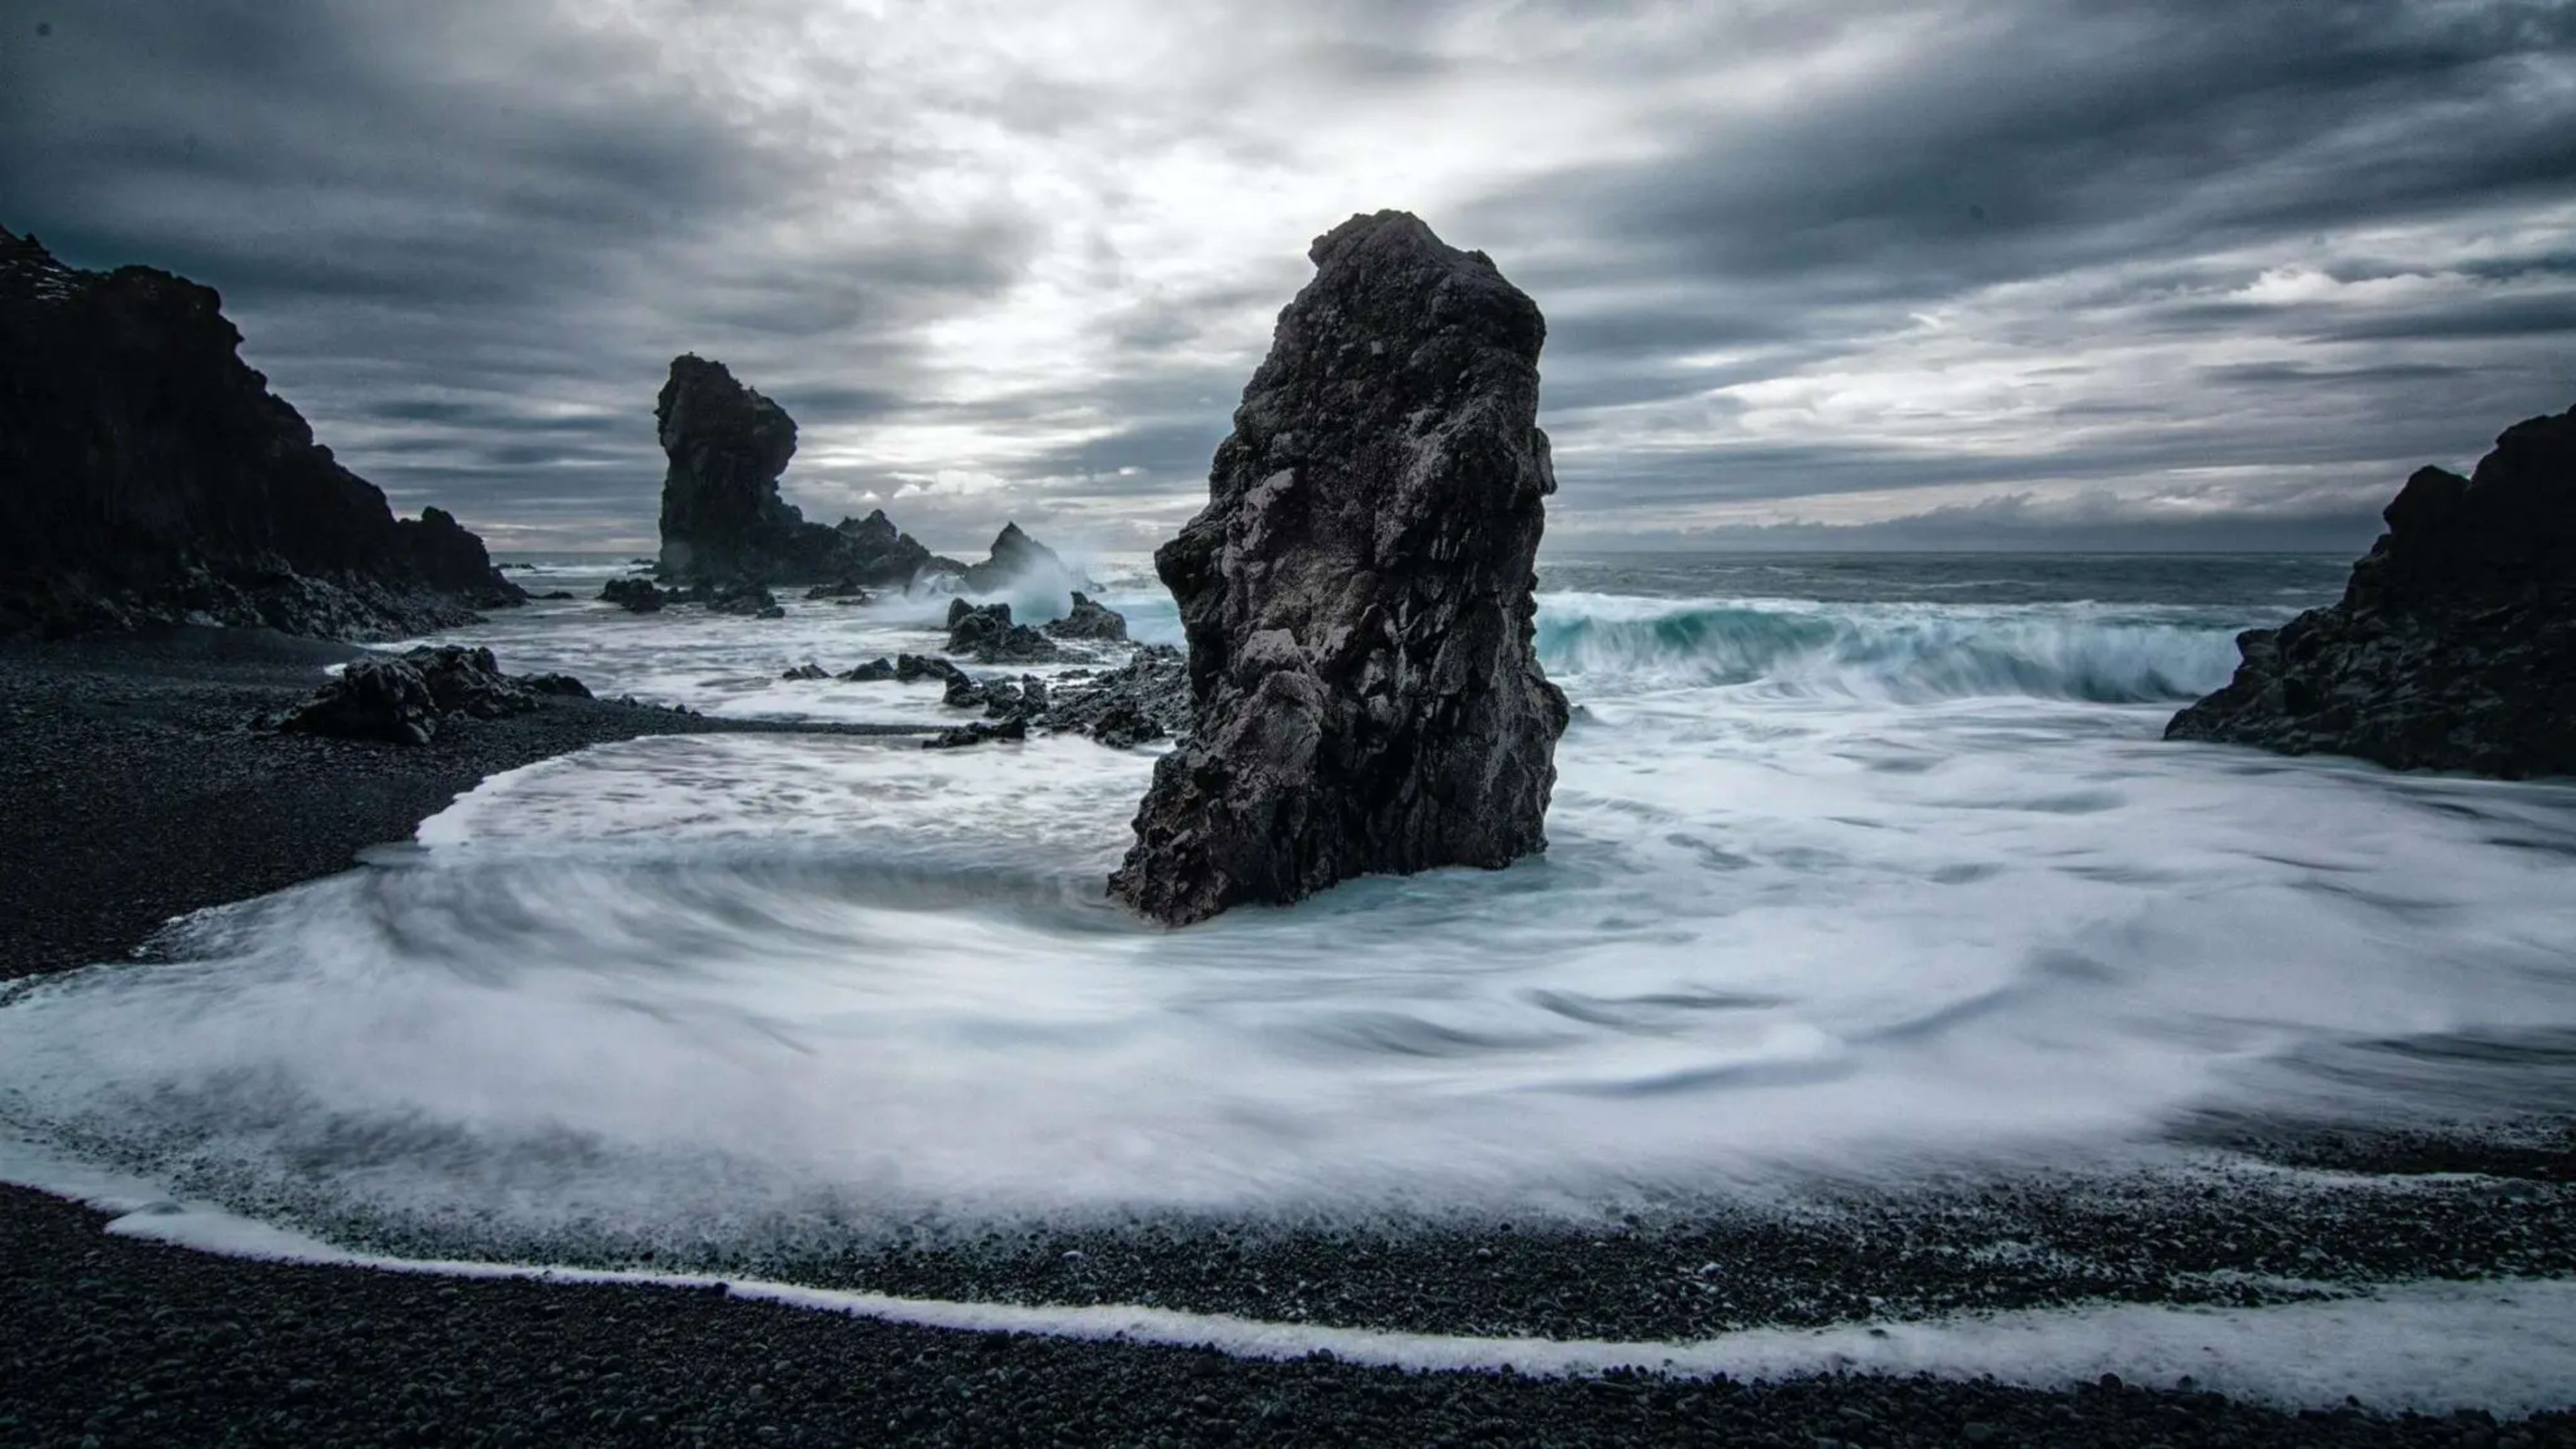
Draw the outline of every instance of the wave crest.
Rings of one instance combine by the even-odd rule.
[[[1597,595],[1549,595],[1540,600],[1536,642],[1543,666],[1552,674],[1690,686],[1765,683],[1784,693],[1910,700],[2016,695],[2104,703],[2187,702],[2226,684],[2238,660],[2234,637],[2246,622],[2106,614],[2086,606],[1972,610],[1890,605],[1804,605],[1800,603],[1648,601]]]

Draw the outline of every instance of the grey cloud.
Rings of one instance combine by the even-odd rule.
[[[1193,507],[1258,344],[1211,362],[1303,280],[1293,254],[1222,280],[1147,291],[1100,233],[1078,265],[1133,294],[1086,321],[1108,361],[1073,387],[959,403],[928,370],[924,329],[1010,292],[1072,221],[998,187],[978,203],[914,208],[891,177],[953,124],[985,123],[1033,139],[1107,135],[1142,157],[1189,146],[1266,168],[1301,165],[1292,138],[1236,117],[1248,88],[1385,102],[1527,72],[1635,105],[1665,143],[1473,189],[1430,221],[1456,244],[1487,249],[1550,315],[1543,420],[1559,439],[1565,523],[1649,537],[1699,508],[1944,486],[2132,482],[2184,471],[2349,468],[2357,488],[2417,461],[2463,461],[2503,423],[2576,400],[2576,252],[2534,220],[2576,203],[2576,8],[2533,0],[2486,3],[1805,5],[1718,8],[1336,3],[1302,28],[1277,10],[1247,11],[1246,46],[1179,99],[1132,100],[1106,84],[1031,76],[854,158],[811,140],[812,114],[881,104],[865,63],[815,69],[783,120],[714,101],[645,39],[572,24],[541,4],[378,7],[319,0],[99,0],[56,15],[53,37],[0,36],[0,218],[89,266],[147,261],[222,287],[258,364],[352,462],[406,501],[444,501],[475,523],[649,529],[661,464],[648,412],[673,352],[716,354],[791,409],[810,438],[900,424],[980,430],[1016,489],[907,499],[897,516],[964,547],[1014,511],[1131,531]],[[1787,442],[1724,434],[1748,409],[1711,389],[1862,367],[1931,311],[1974,309],[1982,348],[2069,389],[2015,446],[1901,446],[1865,436]],[[1737,60],[1789,69],[1829,44],[1912,36],[1888,69],[1753,113],[1684,109]],[[2241,294],[2277,259],[2305,260],[2345,284],[2423,270],[2402,229],[2457,243],[2431,247],[2469,288],[2437,298],[2257,304]],[[1887,537],[2037,540],[2077,524],[2037,506],[1920,514]],[[810,445],[789,483],[813,507],[901,485]],[[2223,538],[2230,519],[2286,537],[2254,491],[2168,537]],[[2177,365],[2088,361],[2112,339],[2187,352]],[[1069,446],[1024,443],[1078,415],[1113,419],[1109,435]],[[1675,446],[1648,421],[1687,408],[1719,436]],[[1506,34],[1500,55],[1457,46],[1461,21]],[[1104,164],[1106,217],[1144,170]]]

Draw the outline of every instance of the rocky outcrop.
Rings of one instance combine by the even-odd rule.
[[[398,656],[357,660],[279,724],[281,730],[339,738],[376,740],[404,744],[426,744],[457,718],[495,718],[534,711],[546,696],[590,697],[590,691],[571,675],[554,674],[514,677],[502,673],[489,649],[456,646],[422,646]]]
[[[1040,625],[1041,631],[1052,638],[1102,642],[1125,642],[1128,638],[1126,619],[1078,590],[1071,593],[1071,610],[1066,616]]]
[[[1161,760],[1135,821],[1137,841],[1111,882],[1112,893],[1146,915],[1177,925],[1243,902],[1290,902],[1351,876],[1459,864],[1500,867],[1544,847],[1543,823],[1568,706],[1533,655],[1534,560],[1554,479],[1547,440],[1535,422],[1542,315],[1481,253],[1455,251],[1408,213],[1354,217],[1313,244],[1317,276],[1288,307],[1213,462],[1209,505],[1156,553],[1157,572],[1176,597],[1189,644],[1193,737]]]
[[[990,547],[986,561],[963,570],[962,585],[968,592],[983,593],[1004,588],[1024,578],[1070,577],[1069,571],[1059,555],[1021,530],[1015,522],[1007,522]]]
[[[2468,479],[2432,466],[2417,471],[2383,513],[2388,528],[2356,566],[2338,604],[2302,614],[2280,628],[2241,634],[2242,662],[2231,684],[2179,713],[2168,726],[2166,738],[2244,743],[2291,754],[2324,753],[2357,756],[2396,768],[2456,769],[2504,777],[2576,774],[2576,408],[2565,414],[2533,418],[2508,429]]]
[[[685,596],[676,591],[663,591],[650,578],[629,577],[608,580],[603,586],[599,596],[600,601],[617,604],[632,613],[657,613],[671,603],[681,601]]]
[[[472,623],[478,610],[521,603],[526,596],[493,568],[481,541],[440,508],[397,520],[380,490],[341,466],[300,417],[237,354],[242,341],[213,290],[147,266],[97,273],[62,266],[35,240],[0,229],[0,634],[59,633],[175,622],[260,625],[295,634],[347,639],[397,636]]]
[[[1058,679],[1041,723],[1050,730],[1083,734],[1115,749],[1188,734],[1193,705],[1185,656],[1169,646],[1145,646],[1126,666],[1086,677]]]
[[[999,602],[978,606],[961,599],[952,599],[947,617],[949,636],[946,647],[949,654],[967,656],[985,664],[1043,662],[1058,659],[1060,652],[1053,641],[1040,631],[1014,622],[1009,603]]]
[[[780,495],[778,481],[796,450],[796,424],[779,404],[737,380],[722,363],[686,354],[674,359],[654,410],[659,440],[668,460],[661,505],[659,571],[667,578],[688,582],[904,586],[928,566],[961,572],[964,566],[936,557],[879,511],[829,527],[809,521]]]

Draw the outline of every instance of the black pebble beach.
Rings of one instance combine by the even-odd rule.
[[[2237,1444],[2576,1445],[2576,1412],[2520,1419],[2277,1410],[2165,1383],[2046,1392],[1972,1382],[1845,1375],[1760,1384],[1620,1375],[1574,1380],[1378,1369],[1328,1360],[1248,1361],[1199,1350],[902,1327],[682,1290],[485,1281],[236,1260],[102,1233],[99,1212],[29,1191],[0,1188],[0,1445],[423,1444],[1443,1444]],[[1348,1281],[1286,1316],[1400,1327],[1656,1333],[1710,1325],[1706,1316],[1675,1319],[1644,1296],[1679,1257],[1740,1250],[1753,1268],[1743,1322],[1829,1321],[1853,1311],[1821,1296],[1851,1286],[1933,1310],[2089,1297],[2152,1298],[2161,1272],[2281,1269],[2312,1245],[2334,1256],[2322,1271],[2358,1279],[2571,1271],[2570,1157],[2563,1128],[2517,1148],[2316,1138],[2238,1145],[2275,1159],[2362,1173],[2471,1172],[2483,1182],[2352,1209],[2326,1233],[2219,1202],[2139,1233],[2164,1207],[2040,1201],[2011,1210],[2081,1249],[2095,1276],[2071,1287],[1964,1280],[1900,1231],[1841,1271],[1834,1235],[1790,1242],[1706,1227],[1483,1244],[1435,1235],[1404,1243],[1292,1238],[1213,1250],[1187,1236],[1020,1243],[986,1256],[848,1265],[839,1276],[890,1292],[1116,1302],[1150,1279],[1165,1304],[1254,1312],[1238,1288],[1248,1272],[1333,1274]],[[558,698],[535,714],[466,724],[419,748],[281,736],[250,725],[300,699],[347,649],[247,631],[184,630],[110,643],[0,649],[0,977],[25,977],[125,957],[171,916],[343,870],[364,847],[395,841],[486,775],[600,741],[744,726],[618,703]],[[1081,1282],[1056,1280],[1070,1251],[1092,1265]]]

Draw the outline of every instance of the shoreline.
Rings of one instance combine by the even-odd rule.
[[[1691,1379],[1642,1379],[1605,1415],[1604,1379],[1545,1380],[1221,1357],[1199,1350],[888,1325],[827,1314],[781,1329],[778,1308],[659,1288],[468,1282],[230,1258],[101,1234],[103,1214],[19,1189],[0,1190],[0,1250],[14,1307],[0,1357],[49,1383],[0,1414],[0,1430],[124,1441],[212,1437],[195,1413],[239,1410],[226,1303],[273,1305],[272,1321],[309,1324],[318,1312],[397,1318],[402,1351],[381,1364],[290,1333],[258,1340],[275,1362],[300,1365],[259,1435],[386,1438],[414,1407],[403,1367],[547,1387],[543,1329],[613,1301],[632,1323],[613,1374],[711,1383],[671,1351],[733,1359],[744,1334],[793,1339],[903,1412],[856,1418],[843,1396],[790,1397],[760,1377],[714,1384],[695,1410],[616,1410],[573,1427],[507,1395],[453,1415],[582,1442],[666,1440],[685,1418],[721,1434],[772,1425],[795,1436],[990,1438],[999,1426],[1062,1420],[1066,1395],[1090,1406],[1071,1438],[1271,1441],[1329,1432],[1425,1441],[1502,1415],[1513,1437],[1621,1443],[1750,1431],[1858,1443],[1947,1442],[1981,1422],[2003,1441],[2072,1436],[2106,1444],[2204,1436],[2307,1443],[2325,1424],[2282,1411],[2167,1387],[2067,1392],[1882,1377],[1794,1379],[1755,1388]],[[148,638],[0,649],[1,981],[125,958],[170,917],[348,869],[362,848],[395,840],[487,775],[605,741],[663,732],[918,733],[913,728],[730,722],[606,702],[559,699],[535,715],[478,722],[417,748],[254,733],[247,720],[310,693],[322,666],[356,651],[250,631],[182,630]],[[1135,1302],[1290,1319],[1242,1283],[1313,1280],[1354,1301],[1296,1321],[1594,1336],[1622,1328],[1655,1336],[1739,1324],[1851,1323],[1958,1244],[1897,1213],[1867,1219],[1892,1250],[1858,1257],[1846,1224],[1802,1236],[1675,1231],[1519,1236],[1431,1231],[1384,1243],[1310,1232],[1251,1242],[1216,1225],[1187,1238],[1121,1227],[1037,1235],[990,1253],[905,1252],[839,1277],[851,1289],[1000,1301]],[[2053,1301],[2170,1302],[2174,1270],[2278,1271],[2304,1235],[2361,1233],[2327,1245],[2377,1266],[2361,1275],[2466,1279],[2576,1267],[2576,1200],[2564,1125],[2539,1147],[2396,1143],[2301,1133],[2252,1155],[2426,1181],[2405,1196],[2439,1210],[2331,1223],[2200,1214],[2180,1197],[2106,1219],[2043,1187],[1987,1235],[2000,1242],[2043,1220],[2097,1248],[2095,1263],[2032,1296],[1963,1272],[1924,1301],[1939,1310]],[[1682,1269],[1714,1254],[1761,1279],[1757,1314],[1731,1319],[1669,1308]],[[178,1417],[76,1427],[133,1397],[122,1371],[73,1367],[85,1354],[104,1363],[193,1363],[196,1383],[145,1390]],[[2352,1442],[2451,1443],[2469,1422],[2336,1414],[2331,1436]],[[195,1313],[202,1290],[215,1327],[171,1349],[138,1303]],[[916,1359],[992,1361],[962,1396]],[[1356,1394],[1396,1417],[1337,1417],[1324,1402]],[[2261,1226],[2248,1251],[2204,1263],[2206,1245]],[[2473,1172],[2507,1193],[2430,1182],[2443,1173]],[[2544,1415],[2532,1428],[2576,1443],[2576,1420]],[[1263,1415],[1310,1389],[1319,1406]],[[1456,1404],[1487,1405],[1443,1429]]]

